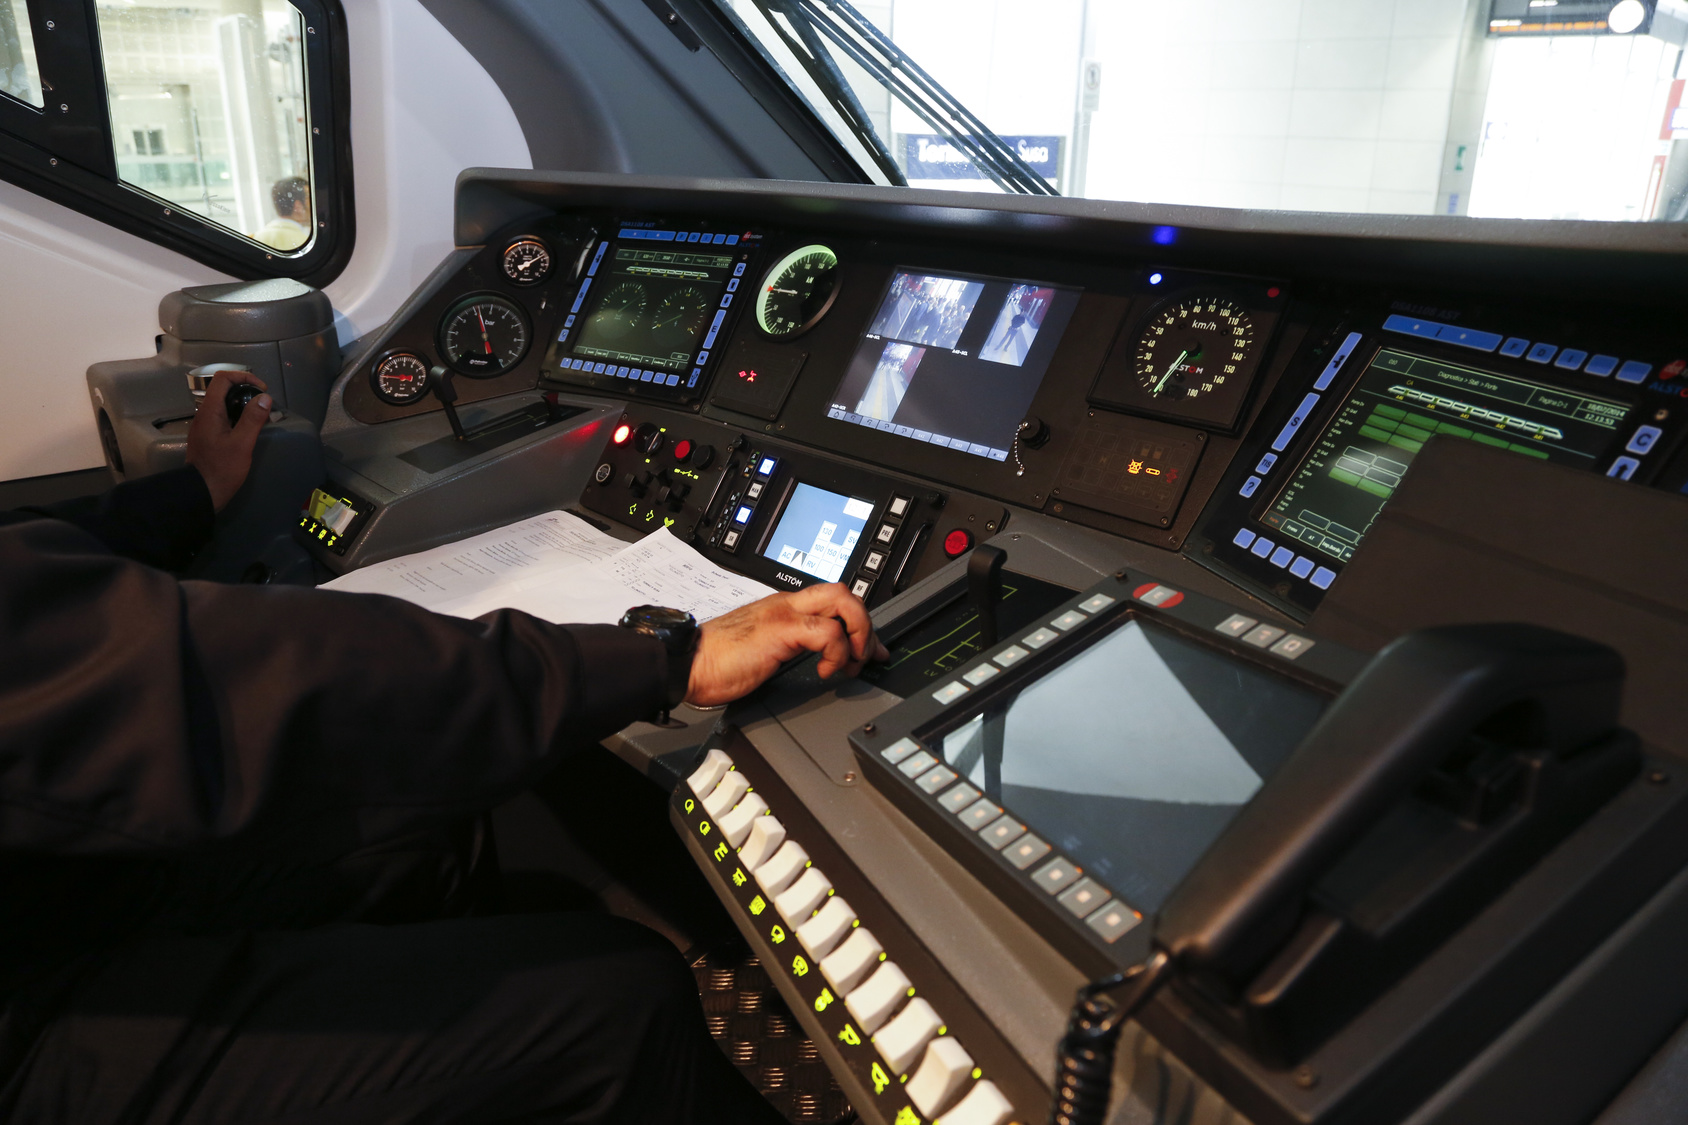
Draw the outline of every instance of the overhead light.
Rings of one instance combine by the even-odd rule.
[[[1638,29],[1645,20],[1648,14],[1646,5],[1640,0],[1620,0],[1611,9],[1607,18],[1608,26],[1612,32],[1619,34],[1629,34]]]

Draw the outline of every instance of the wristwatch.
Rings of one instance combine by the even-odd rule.
[[[655,638],[662,642],[668,653],[665,703],[658,717],[658,722],[666,722],[670,710],[684,700],[688,690],[693,659],[699,642],[699,625],[690,613],[670,608],[646,605],[630,608],[619,621],[620,626]]]

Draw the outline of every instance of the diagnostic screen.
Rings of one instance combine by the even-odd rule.
[[[616,243],[605,266],[593,277],[572,347],[572,357],[561,365],[570,369],[604,366],[600,374],[644,373],[647,382],[654,373],[665,385],[676,385],[712,324],[736,260],[733,254],[702,249],[656,248]]]
[[[1077,656],[942,737],[945,762],[1045,841],[1075,859],[1087,874],[1141,913],[1156,910],[1231,820],[1300,742],[1327,704],[1324,696],[1161,627],[1132,618]]]
[[[873,502],[798,483],[778,520],[763,556],[781,564],[829,582],[838,581],[874,510]]]
[[[1388,349],[1380,351],[1318,441],[1260,521],[1340,562],[1348,560],[1426,440],[1438,433],[1510,450],[1518,454],[1586,468],[1593,465],[1617,433],[1630,408],[1627,404]]]
[[[903,270],[896,273],[829,406],[828,417],[998,461],[1006,461],[1016,429],[1028,410],[1080,296],[1079,290],[1011,280],[929,274]]]

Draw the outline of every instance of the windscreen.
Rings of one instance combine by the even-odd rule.
[[[945,763],[1140,912],[1153,912],[1301,740],[1327,704],[1323,695],[1159,626],[1131,618],[1101,640],[1009,698],[964,722],[940,739]]]
[[[1006,462],[1016,430],[1030,407],[1076,305],[1080,291],[1031,282],[897,270],[829,405],[827,417],[991,460]]]

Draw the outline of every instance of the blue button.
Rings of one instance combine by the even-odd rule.
[[[702,236],[699,232],[689,232],[686,237],[686,240],[693,243],[698,242]]]
[[[575,321],[575,316],[571,314],[564,320],[565,327],[572,327]]]
[[[1249,476],[1239,490],[1239,494],[1246,498],[1252,497],[1255,493],[1262,482],[1258,476]]]
[[[740,236],[736,235],[729,235],[726,239],[726,245],[735,245],[738,243]],[[743,268],[741,264],[740,269]]]
[[[630,369],[626,366],[621,366],[613,373],[620,377],[625,378],[629,377],[629,373]]]
[[[1623,363],[1616,373],[1616,379],[1621,382],[1638,384],[1644,381],[1652,370],[1652,365],[1632,360]]]
[[[1425,320],[1398,315],[1392,315],[1385,319],[1383,327],[1387,330],[1405,334],[1434,339],[1438,337],[1440,330],[1446,326],[1438,322]]]
[[[1515,358],[1523,355],[1529,347],[1530,342],[1522,338],[1514,337],[1507,339],[1498,351],[1504,357]]]
[[[1565,349],[1554,362],[1555,367],[1570,370],[1578,370],[1587,358],[1587,352],[1573,349]]]
[[[1327,390],[1363,336],[1357,331],[1348,334],[1315,383],[1314,389],[1321,392]]]
[[[719,327],[725,315],[724,310],[717,310],[712,322],[712,327]]]
[[[1289,568],[1293,576],[1304,579],[1313,571],[1315,565],[1313,561],[1303,556],[1297,556]]]
[[[746,268],[746,263],[740,262],[735,266],[734,275],[736,277],[742,276]]]
[[[1631,479],[1636,471],[1640,466],[1640,462],[1635,457],[1621,456],[1614,460],[1606,475],[1613,478],[1626,481]]]
[[[593,280],[590,277],[583,281],[578,291],[570,311],[573,312],[578,312],[586,294]]]
[[[1251,549],[1252,554],[1259,557],[1264,558],[1273,551],[1275,546],[1274,542],[1262,536],[1256,540]]]
[[[1438,330],[1437,338],[1442,341],[1486,352],[1493,352],[1503,340],[1501,334],[1445,325]]]
[[[1287,547],[1279,546],[1272,554],[1269,561],[1275,566],[1282,568],[1287,566],[1295,556],[1294,551]]]
[[[668,386],[676,386],[680,377],[676,374],[667,375],[666,384]]]
[[[722,308],[726,308],[730,306],[733,300],[733,295],[729,293],[723,296],[720,306]]]
[[[1309,392],[1304,398],[1272,444],[1271,449],[1277,452],[1282,452],[1293,438],[1300,427],[1318,404],[1321,396],[1317,393]]]
[[[1558,351],[1557,346],[1549,343],[1539,343],[1530,349],[1525,358],[1530,362],[1545,364],[1551,361]]]
[[[1589,360],[1584,370],[1588,374],[1600,377],[1609,376],[1617,367],[1619,361],[1617,357],[1607,355],[1597,354]]]
[[[723,244],[725,242],[726,236],[720,233],[713,235],[712,244],[717,245]]]
[[[1244,528],[1237,531],[1232,541],[1234,545],[1245,549],[1251,546],[1257,537],[1254,531]]]
[[[1655,444],[1663,432],[1658,426],[1644,425],[1637,429],[1625,447],[1628,452],[1643,455],[1647,454]]]
[[[570,334],[570,330],[566,328],[561,331],[557,339],[559,343],[566,341]]]
[[[1313,585],[1321,590],[1328,589],[1336,577],[1336,573],[1328,567],[1320,566],[1314,572],[1310,580]]]
[[[740,278],[734,277],[728,281],[727,287],[727,292],[736,292],[737,289],[740,283]]]
[[[1269,472],[1275,464],[1277,458],[1277,454],[1269,452],[1262,457],[1258,463],[1255,472],[1263,474]]]

